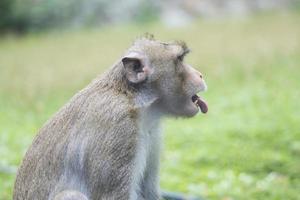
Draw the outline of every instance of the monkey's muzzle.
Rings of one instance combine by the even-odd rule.
[[[199,107],[202,113],[207,113],[208,109],[207,103],[200,97],[198,95],[194,95],[193,97],[192,95],[192,100],[194,104],[196,104],[197,107]]]

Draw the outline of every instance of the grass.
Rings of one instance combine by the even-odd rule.
[[[240,20],[232,19],[222,20],[198,21],[184,28],[167,28],[160,24],[153,24],[141,26],[130,25],[72,32],[57,32],[38,34],[32,34],[19,38],[10,35],[0,38],[0,200],[11,199],[15,172],[11,168],[18,165],[37,131],[48,118],[74,94],[98,74],[102,72],[116,60],[130,44],[134,37],[148,31],[155,34],[158,39],[165,40],[180,39],[186,41],[193,51],[187,58],[188,62],[200,70],[205,76],[209,89],[203,96],[209,104],[209,112],[206,116],[201,114],[192,119],[169,119],[164,122],[165,149],[162,157],[161,176],[161,184],[163,188],[202,196],[208,199],[223,200],[264,200],[299,199],[300,183],[300,57],[300,15],[296,13],[287,13],[256,16]]]

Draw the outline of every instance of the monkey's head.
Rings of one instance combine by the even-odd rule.
[[[184,62],[184,57],[189,51],[184,42],[163,43],[152,39],[143,38],[136,40],[132,47],[129,48],[122,60],[124,68],[124,74],[126,79],[130,86],[132,86],[136,92],[137,96],[136,100],[139,105],[151,105],[158,108],[166,114],[177,116],[191,117],[198,113],[199,109],[204,113],[206,113],[208,109],[207,104],[196,94],[207,89],[206,84],[201,73],[189,65]]]

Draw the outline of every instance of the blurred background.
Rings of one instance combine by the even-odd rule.
[[[201,94],[209,104],[209,111],[207,115],[200,114],[192,119],[165,119],[164,128],[165,149],[162,157],[161,172],[161,185],[165,190],[182,192],[201,196],[205,199],[220,200],[263,200],[300,199],[300,29],[300,0],[294,0],[147,0],[110,0],[0,0],[0,7],[0,200],[12,200],[12,191],[16,170],[39,128],[80,89],[113,64],[132,43],[135,38],[147,32],[154,34],[156,38],[163,41],[184,40],[193,51],[185,60],[203,73],[208,85],[208,92]]]

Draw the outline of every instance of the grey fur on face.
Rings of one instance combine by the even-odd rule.
[[[26,154],[18,171],[14,189],[13,200],[73,200],[124,199],[135,200],[139,199],[152,200],[160,198],[158,173],[159,169],[159,155],[161,147],[160,119],[164,116],[177,116],[190,117],[195,115],[199,110],[198,106],[191,98],[206,87],[201,74],[190,66],[183,63],[183,57],[187,52],[187,47],[181,43],[162,43],[153,39],[140,38],[127,50],[122,58],[104,74],[96,79],[85,88],[79,92],[44,125],[38,133]]]

